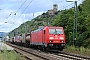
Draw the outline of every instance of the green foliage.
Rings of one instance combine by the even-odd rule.
[[[81,47],[69,46],[67,45],[65,50],[64,51],[66,52],[78,54],[89,56],[90,56],[90,48],[85,48],[81,46]]]
[[[84,43],[83,46],[86,47],[90,48],[90,38],[89,38],[85,40],[84,39]]]
[[[21,57],[19,57],[21,56],[13,51],[9,51],[5,50],[2,52],[0,52],[0,60],[16,60],[21,59]],[[24,60],[24,59],[23,57],[22,60]]]
[[[86,51],[84,47],[80,47],[80,52],[82,53]]]

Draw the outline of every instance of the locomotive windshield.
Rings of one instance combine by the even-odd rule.
[[[63,34],[63,33],[62,29],[49,29],[49,33],[52,34]]]

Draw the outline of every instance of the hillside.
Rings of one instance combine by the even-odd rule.
[[[63,26],[65,31],[67,43],[69,45],[73,45],[73,28],[74,14],[74,8],[70,8],[72,9],[66,10],[68,9],[56,12],[53,16],[48,15],[48,13],[44,13],[41,15],[37,17],[30,21],[28,21],[22,24],[17,28],[12,31],[11,31],[9,35],[12,36],[14,36],[14,32],[18,32],[20,34],[27,32],[29,32],[38,28],[38,26],[44,26],[48,25],[53,26]],[[90,0],[85,0],[82,4],[78,6],[78,14],[77,29],[77,40],[75,42],[75,46],[79,46],[80,48],[80,46],[89,47],[90,46],[89,42],[90,44],[90,8],[89,10],[90,6]]]
[[[38,16],[30,21],[28,21],[20,25],[20,26],[9,33],[10,36],[14,36],[14,33],[23,34],[21,33],[26,33],[32,31],[36,29],[40,26],[48,26],[46,25],[52,26],[52,22],[56,19],[59,14],[57,14],[61,11],[58,11],[58,13],[56,13],[53,15],[49,15],[48,12],[44,13],[43,14]]]

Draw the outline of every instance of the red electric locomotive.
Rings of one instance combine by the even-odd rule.
[[[64,47],[66,42],[64,31],[63,27],[53,27],[45,26],[47,27],[40,28],[36,30],[31,32],[31,36],[29,37],[31,37],[30,41],[30,45],[33,46],[44,49],[56,49],[63,50]]]

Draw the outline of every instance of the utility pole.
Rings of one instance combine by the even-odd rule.
[[[74,10],[74,19],[73,32],[73,46],[75,46],[75,42],[77,39],[77,2],[78,1],[74,0],[74,5],[75,3]],[[67,2],[73,2],[73,0],[67,0]]]
[[[73,47],[75,44],[76,39],[77,41],[77,1],[75,1],[75,4],[74,11],[75,9],[74,14],[74,22],[73,35]]]

